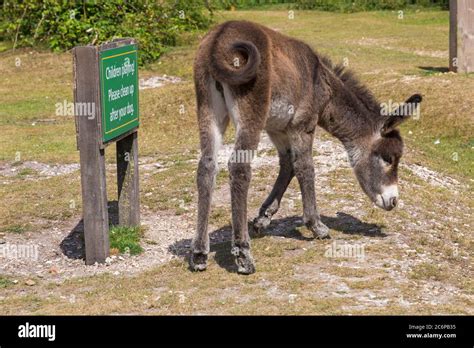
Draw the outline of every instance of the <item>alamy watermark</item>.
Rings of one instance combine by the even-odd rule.
[[[66,101],[68,100],[63,100],[63,102],[59,102],[55,104],[56,112],[56,116],[79,116],[86,117],[90,120],[95,118],[96,107],[94,102],[75,102],[77,103],[70,102]]]
[[[233,150],[226,151],[230,163],[251,163],[253,159],[257,157],[259,151],[255,150],[237,150],[231,149]]]
[[[55,341],[56,335],[56,327],[54,324],[50,325],[43,325],[31,324],[27,321],[24,325],[19,325],[18,330],[18,338],[45,338],[49,341]]]
[[[420,117],[420,103],[401,103],[395,102],[390,99],[387,103],[381,103],[380,106],[381,107],[380,114],[384,116],[409,116],[411,115],[413,119],[418,120]]]
[[[6,243],[4,244],[0,244],[0,258],[9,259],[28,259],[36,261],[38,260],[38,245],[16,244]]]
[[[326,250],[323,256],[330,258],[353,258],[361,260],[365,259],[365,249],[363,244],[356,243],[352,244],[334,241],[329,245],[326,246]]]

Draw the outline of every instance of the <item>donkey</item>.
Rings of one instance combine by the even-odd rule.
[[[421,95],[415,94],[390,115],[383,115],[380,105],[370,91],[360,84],[351,72],[340,66],[333,66],[329,59],[317,54],[306,44],[265,27],[248,21],[229,21],[215,27],[203,38],[195,58],[194,73],[201,152],[197,173],[198,199],[198,211],[197,232],[193,240],[190,266],[193,271],[206,270],[209,250],[208,222],[217,168],[217,155],[223,135],[231,118],[236,130],[234,152],[256,151],[261,132],[265,130],[278,152],[280,169],[272,190],[262,205],[253,226],[257,232],[269,225],[272,217],[278,210],[282,197],[293,177],[297,177],[302,195],[304,223],[316,238],[327,238],[329,230],[321,221],[315,198],[315,178],[312,150],[315,129],[318,125],[340,140],[347,151],[350,163],[363,191],[379,207],[389,211],[397,205],[397,170],[403,147],[402,137],[396,127],[410,116],[410,111],[416,109],[421,101]],[[251,175],[250,161],[228,161],[231,196],[233,234],[231,251],[236,259],[238,273],[249,274],[256,272],[251,254],[247,218],[247,197]]]

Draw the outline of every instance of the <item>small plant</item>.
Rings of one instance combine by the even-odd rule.
[[[13,225],[7,226],[7,227],[2,229],[2,231],[6,232],[19,234],[23,233],[27,230],[27,226],[23,225],[15,224]]]
[[[140,245],[140,239],[143,234],[142,228],[138,226],[136,227],[114,226],[110,228],[110,249],[118,249],[122,253],[126,253],[127,251],[132,255],[136,255],[142,253],[143,249]]]
[[[38,172],[33,169],[29,168],[23,168],[16,174],[20,177],[23,177],[32,175],[36,175],[37,173]]]
[[[0,277],[0,289],[2,288],[6,288],[14,284],[10,279],[2,277]]]

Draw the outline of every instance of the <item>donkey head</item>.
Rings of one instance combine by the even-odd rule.
[[[403,151],[403,142],[399,132],[396,127],[409,118],[414,113],[422,99],[420,95],[416,94],[412,96],[403,104],[386,116],[381,117],[381,121],[377,132],[368,139],[364,139],[363,142],[356,147],[356,159],[353,163],[354,172],[363,190],[377,206],[386,210],[392,210],[397,204],[398,196],[397,175],[399,162]]]

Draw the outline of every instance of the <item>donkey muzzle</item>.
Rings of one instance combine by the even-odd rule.
[[[382,189],[382,193],[377,195],[376,197],[376,201],[375,202],[377,206],[388,211],[389,211],[395,208],[398,202],[398,189],[397,185],[391,185],[389,186],[383,186]]]

